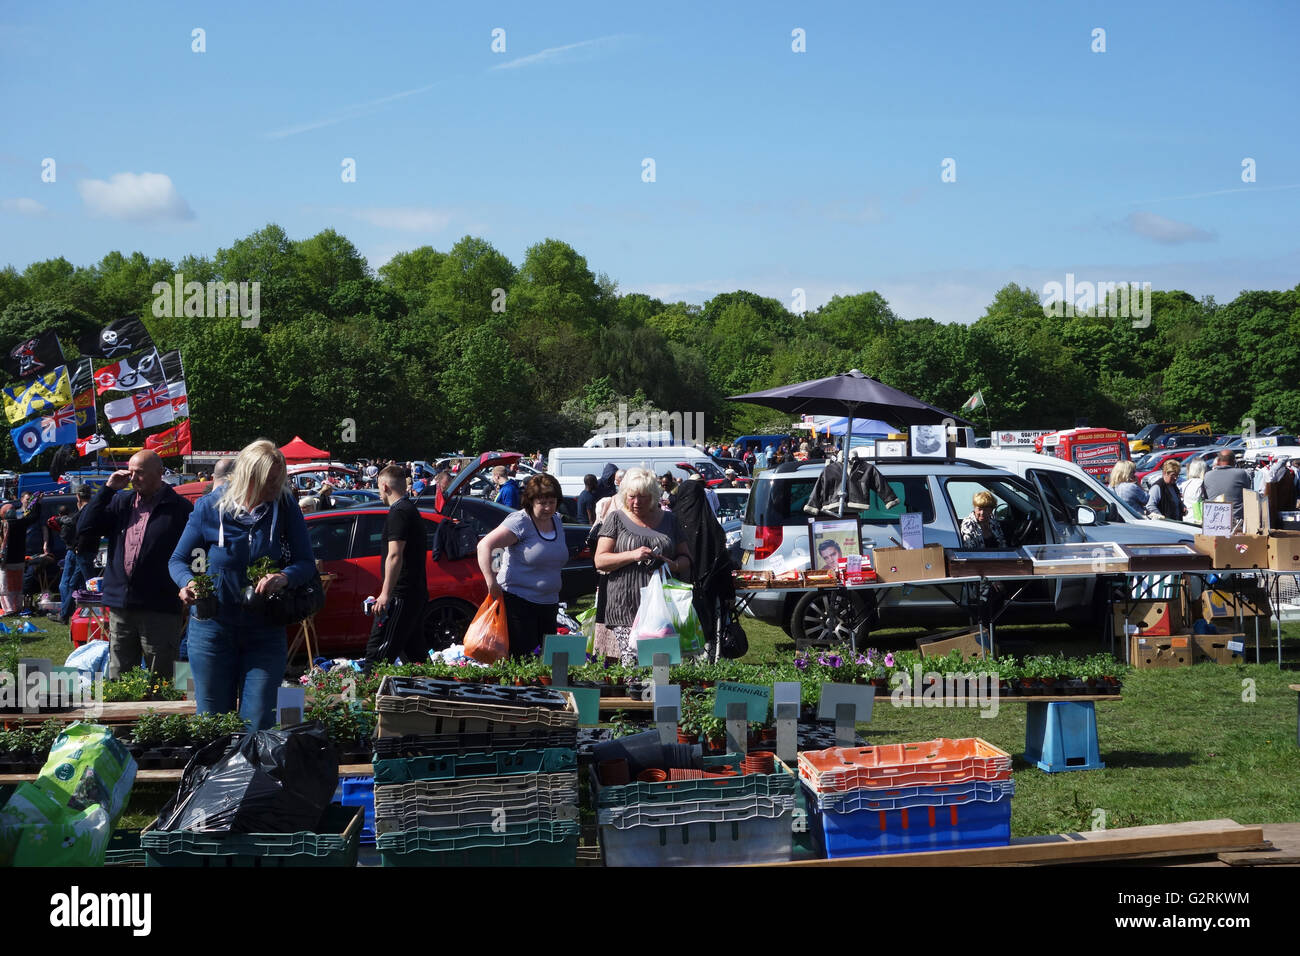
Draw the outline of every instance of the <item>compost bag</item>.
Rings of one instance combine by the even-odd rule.
[[[178,794],[159,812],[157,830],[185,830],[240,833],[287,833],[313,830],[321,820],[338,785],[338,753],[319,721],[282,729],[222,737],[197,752],[184,771]]]

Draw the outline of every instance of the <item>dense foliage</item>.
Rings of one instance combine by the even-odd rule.
[[[1037,291],[1008,284],[970,324],[901,319],[876,292],[837,296],[813,312],[794,314],[780,301],[743,291],[719,294],[701,306],[663,302],[639,293],[622,295],[570,245],[551,238],[530,247],[518,267],[485,241],[468,235],[443,253],[426,246],[398,255],[374,273],[347,238],[331,230],[297,242],[274,223],[208,256],[188,256],[176,262],[113,252],[91,267],[76,267],[62,258],[0,271],[0,346],[48,328],[58,331],[71,360],[77,335],[128,313],[142,316],[161,349],[180,347],[185,361],[196,448],[235,448],[262,434],[282,442],[297,434],[348,459],[378,453],[417,458],[454,448],[508,447],[525,450],[579,442],[592,432],[596,413],[618,406],[704,414],[709,437],[723,438],[789,424],[788,415],[725,400],[726,396],[857,368],[954,412],[978,388],[988,405],[971,416],[983,429],[1073,426],[1076,419],[1131,429],[1156,420],[1207,418],[1220,430],[1240,430],[1245,419],[1300,429],[1300,286],[1287,291],[1246,291],[1224,306],[1177,291],[1156,291],[1145,328],[1125,318],[1045,316]],[[247,329],[238,318],[155,317],[153,285],[179,272],[189,281],[260,282],[260,323]]]

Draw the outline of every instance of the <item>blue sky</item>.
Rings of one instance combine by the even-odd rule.
[[[215,250],[273,221],[299,239],[331,226],[350,237],[375,269],[396,252],[428,244],[445,250],[464,234],[482,235],[518,264],[527,246],[550,236],[565,240],[627,290],[694,302],[741,287],[791,301],[800,287],[811,309],[834,294],[878,289],[904,318],[973,321],[1005,282],[1138,281],[1228,300],[1245,288],[1290,288],[1300,282],[1300,137],[1295,122],[1300,60],[1293,55],[1300,5],[1191,3],[816,4],[772,3],[306,3],[140,4],[9,5],[0,15],[0,84],[6,115],[0,143],[0,263],[17,266],[59,255],[88,266],[113,249],[172,258]],[[44,158],[56,160],[56,182],[41,182]],[[206,53],[192,52],[192,29],[205,30]],[[341,181],[343,159],[356,160],[356,182]],[[941,182],[942,163],[955,159],[956,182]],[[1243,159],[1254,159],[1256,182],[1242,182]],[[1105,52],[1092,52],[1094,28],[1105,29]],[[792,30],[804,30],[806,52],[793,52]],[[505,30],[505,53],[492,52],[495,28]],[[655,182],[643,182],[643,159],[655,160]]]

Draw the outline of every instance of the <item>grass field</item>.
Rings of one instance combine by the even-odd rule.
[[[870,722],[859,725],[859,733],[871,743],[913,742],[942,737],[979,736],[1017,756],[1013,772],[1017,788],[1013,805],[1012,834],[1022,836],[1092,828],[1101,810],[1108,828],[1227,817],[1242,823],[1300,822],[1300,749],[1296,742],[1297,696],[1286,685],[1299,682],[1300,625],[1284,628],[1284,670],[1272,663],[1220,667],[1209,663],[1181,669],[1132,671],[1125,682],[1122,701],[1097,703],[1097,724],[1104,770],[1047,774],[1023,762],[1026,705],[1003,702],[996,717],[984,718],[977,709],[899,709],[880,699]],[[1109,648],[1064,626],[999,629],[1002,640],[1031,641],[1036,649],[1079,655]],[[788,661],[795,647],[782,630],[746,618],[750,647],[746,663]],[[23,635],[23,655],[62,662],[72,650],[67,628],[50,619],[37,619],[44,634]],[[142,785],[135,791],[122,827],[139,827],[150,821],[174,788]],[[919,631],[894,630],[874,633],[870,643],[883,649],[911,648]]]

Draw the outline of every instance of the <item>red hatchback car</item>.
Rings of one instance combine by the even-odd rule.
[[[380,593],[387,546],[383,536],[388,509],[382,506],[314,512],[305,516],[312,548],[323,570],[337,575],[326,594],[326,604],[314,620],[319,640],[318,652],[326,656],[358,656],[363,653],[373,620],[362,611],[365,598]],[[422,512],[427,536],[426,576],[431,604],[426,624],[433,646],[441,647],[457,642],[488,592],[474,555],[453,560],[446,557],[433,558],[434,535],[441,516],[433,512]]]

